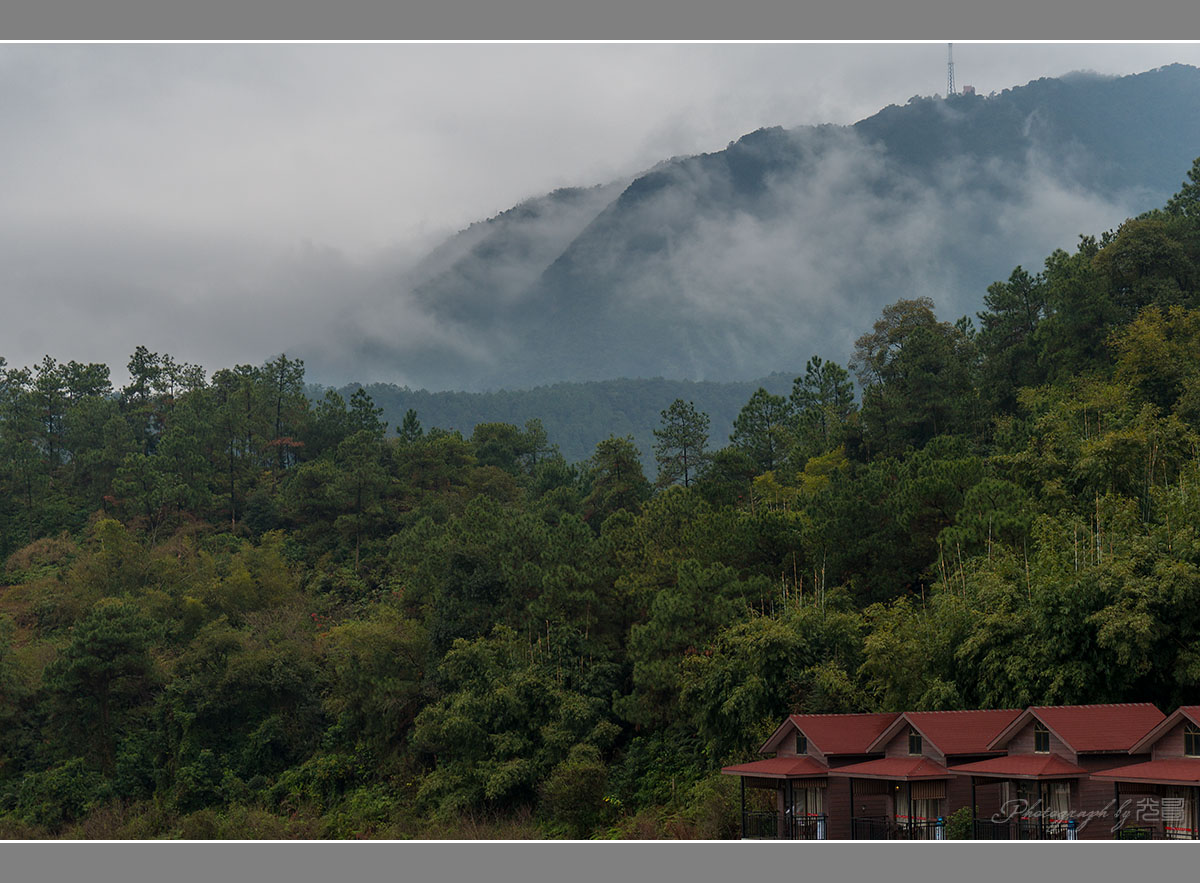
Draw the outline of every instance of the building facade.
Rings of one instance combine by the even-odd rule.
[[[1033,707],[1025,709],[789,716],[758,750],[765,759],[726,767],[721,772],[741,778],[742,836],[748,839],[947,839],[956,813],[955,835],[986,839],[1200,839],[1200,706],[1186,706],[1167,716],[1150,703]]]

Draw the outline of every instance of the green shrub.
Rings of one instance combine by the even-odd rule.
[[[554,820],[563,824],[571,837],[580,838],[585,837],[600,820],[607,807],[604,800],[607,781],[607,768],[594,745],[580,744],[573,747],[567,759],[557,765],[541,787],[542,804]]]
[[[385,784],[356,788],[325,815],[325,831],[322,836],[341,839],[369,837],[389,823],[395,806],[395,799]]]
[[[27,774],[21,782],[17,792],[16,814],[21,820],[53,830],[59,829],[63,824],[77,820],[112,797],[111,787],[99,772],[88,767],[82,757],[73,759],[43,772]]]
[[[213,840],[218,838],[219,826],[219,820],[216,812],[211,809],[202,809],[184,817],[179,823],[179,838],[187,840]]]
[[[682,816],[692,827],[695,837],[703,839],[736,839],[740,829],[740,806],[738,784],[734,778],[714,772],[689,789]]]
[[[958,840],[972,839],[972,808],[964,806],[950,814],[946,820],[946,833],[947,839]]]

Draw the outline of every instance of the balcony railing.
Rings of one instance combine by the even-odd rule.
[[[974,840],[1074,840],[1077,829],[1071,820],[1064,821],[1039,818],[1017,818],[999,821],[977,819],[974,824]]]
[[[790,828],[792,835],[790,839],[803,840],[825,840],[827,836],[827,815],[822,814],[799,814],[790,819]]]
[[[944,819],[898,819],[886,816],[856,817],[852,819],[852,838],[858,840],[944,840],[946,836]]]
[[[1165,823],[1162,827],[1155,825],[1126,825],[1113,832],[1114,839],[1123,840],[1190,840],[1197,839],[1193,829]]]
[[[1114,832],[1114,839],[1123,840],[1157,840],[1166,839],[1163,831],[1153,826],[1124,826]]]
[[[785,813],[781,822],[779,813],[772,811],[753,812],[748,811],[743,813],[743,839],[752,839],[824,840],[827,836],[827,816],[823,814],[800,814],[794,817]]]
[[[747,811],[743,812],[742,835],[744,839],[779,839],[779,833],[778,816],[777,812],[755,812]]]

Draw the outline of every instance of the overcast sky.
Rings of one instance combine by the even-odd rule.
[[[0,194],[0,284],[5,306],[0,352],[11,365],[29,364],[47,353],[65,359],[106,361],[117,371],[138,343],[214,369],[238,362],[259,362],[319,329],[341,297],[354,297],[359,285],[387,286],[389,275],[446,234],[559,186],[601,184],[672,156],[714,150],[761,126],[855,122],[887,105],[946,90],[946,44],[740,44],[0,45]],[[1078,69],[1124,75],[1175,62],[1200,65],[1200,44],[985,44],[955,43],[956,82],[986,93]]]

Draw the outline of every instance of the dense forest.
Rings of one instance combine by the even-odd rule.
[[[1165,710],[1200,697],[1200,159],[1169,203],[990,286],[977,319],[941,320],[927,297],[896,300],[860,338],[846,367],[814,355],[787,395],[755,391],[740,410],[727,444],[710,437],[709,416],[684,399],[663,403],[649,477],[630,438],[615,433],[573,464],[552,445],[542,424],[478,423],[470,434],[424,425],[415,409],[390,427],[367,391],[308,398],[302,362],[283,357],[213,373],[139,347],[118,390],[107,366],[54,359],[0,373],[0,837],[721,837],[736,833],[736,785],[718,768],[748,758],[785,713],[1014,707],[1035,703],[1153,701]]]
[[[679,398],[691,402],[710,417],[710,433],[715,439],[728,436],[743,405],[759,387],[784,396],[790,391],[794,374],[777,373],[752,381],[697,381],[651,378],[558,383],[521,390],[499,390],[487,392],[431,391],[386,383],[352,384],[336,389],[346,400],[363,387],[388,423],[399,426],[410,408],[418,412],[422,423],[470,434],[478,423],[503,422],[521,426],[533,418],[541,421],[549,437],[568,461],[575,462],[589,458],[598,443],[611,435],[630,436],[642,455],[643,468],[654,472],[653,431],[658,425],[663,405]],[[327,388],[314,384],[309,391],[309,398],[322,398]]]

